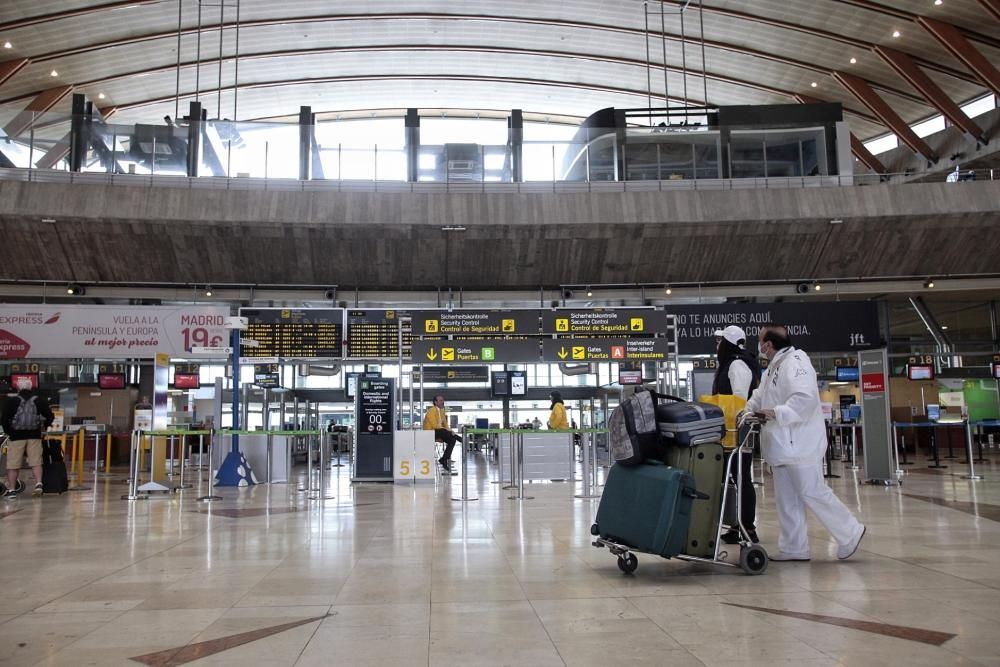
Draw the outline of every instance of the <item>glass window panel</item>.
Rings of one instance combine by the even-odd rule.
[[[764,159],[765,159],[763,136],[759,134],[740,134],[733,132],[730,138],[730,165],[732,178],[749,178],[766,176]]]

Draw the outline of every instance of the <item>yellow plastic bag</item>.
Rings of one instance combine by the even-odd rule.
[[[701,395],[698,400],[701,402],[713,404],[719,406],[723,411],[725,419],[726,429],[726,434],[721,443],[727,448],[735,447],[737,443],[736,430],[736,420],[738,415],[744,408],[746,404],[746,400],[736,395]]]

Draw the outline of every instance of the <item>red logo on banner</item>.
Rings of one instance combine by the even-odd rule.
[[[61,315],[60,311],[56,313],[44,322],[44,324],[51,324],[56,323],[59,319]]]
[[[30,350],[30,344],[12,333],[5,330],[0,330],[0,359],[12,359],[25,358]]]
[[[862,391],[866,393],[870,393],[885,392],[885,379],[883,373],[867,373],[862,375]]]

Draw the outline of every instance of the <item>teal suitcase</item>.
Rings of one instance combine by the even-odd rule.
[[[684,553],[692,511],[692,500],[698,496],[693,477],[684,470],[669,467],[654,461],[631,467],[616,464],[611,467],[604,488],[592,533],[600,537],[636,550],[660,555],[668,558]]]
[[[714,558],[721,508],[725,459],[723,446],[717,442],[710,442],[687,447],[675,446],[668,448],[665,460],[668,465],[687,471],[693,477],[697,491],[705,494],[707,498],[696,503],[693,509],[687,543],[683,553],[692,556]]]

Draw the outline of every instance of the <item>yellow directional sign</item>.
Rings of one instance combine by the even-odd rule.
[[[537,362],[540,357],[540,348],[538,339],[525,337],[527,338],[512,340],[487,338],[472,340],[414,340],[412,350],[413,360],[421,360],[438,361],[445,364],[452,363],[456,364],[478,362],[494,363],[499,362]]]
[[[439,322],[440,321],[436,320],[429,319],[425,321],[425,333],[438,333],[439,329]]]
[[[564,359],[570,354],[566,351],[565,347],[561,347],[558,353],[557,353],[560,359]]]
[[[556,332],[569,332],[569,319],[565,318],[556,318]]]
[[[502,332],[507,333],[512,333],[516,331],[516,325],[514,319],[502,319]]]
[[[596,361],[625,362],[656,361],[666,360],[670,352],[671,342],[663,338],[625,338],[617,339],[609,338],[595,339],[591,338],[585,339],[576,338],[572,340],[546,339],[542,341],[542,360],[551,362],[564,361],[567,357],[567,350],[574,361]]]
[[[426,355],[428,359],[432,361],[436,360],[438,355],[437,354],[436,350],[432,349],[427,351]]]
[[[644,319],[641,317],[631,317],[630,320],[630,332],[642,332],[644,328]]]
[[[441,357],[442,361],[455,361],[455,348],[441,348]]]
[[[586,359],[586,347],[580,346],[572,346],[572,358],[575,360],[581,360]]]

